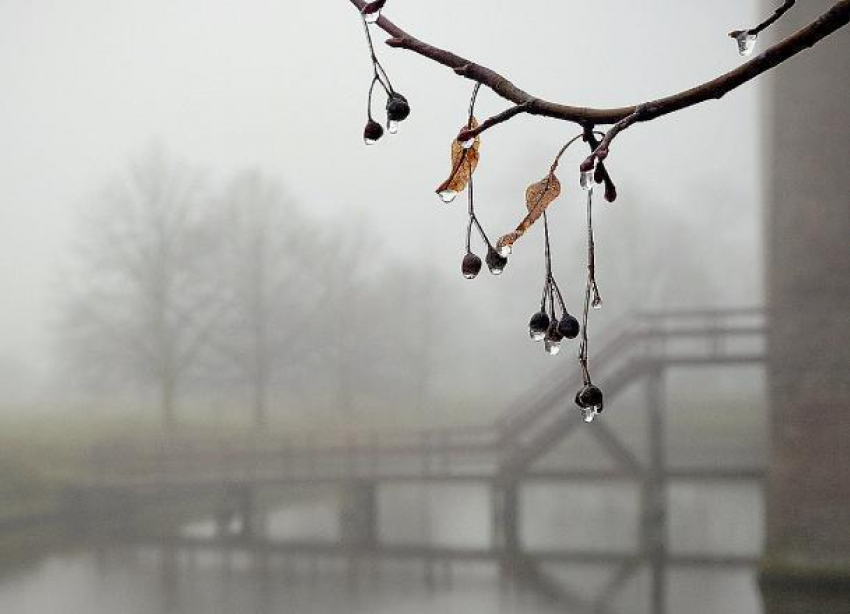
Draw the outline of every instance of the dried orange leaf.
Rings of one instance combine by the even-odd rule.
[[[544,179],[529,186],[526,191],[526,202],[528,213],[525,218],[521,221],[514,232],[505,235],[498,240],[497,247],[502,252],[509,252],[513,245],[536,221],[545,211],[548,206],[560,195],[561,185],[554,173],[550,173]]]
[[[551,173],[541,180],[529,186],[526,191],[526,202],[529,214],[523,222],[529,221],[525,227],[525,230],[539,218],[551,202],[555,200],[560,194],[561,190],[561,185],[554,173]]]
[[[479,158],[480,137],[476,136],[470,148],[465,148],[457,139],[453,139],[451,146],[451,169],[449,178],[438,187],[436,192],[442,196],[450,194],[452,198],[466,188],[477,166]],[[478,127],[478,121],[473,117],[469,125],[463,127],[468,129]]]

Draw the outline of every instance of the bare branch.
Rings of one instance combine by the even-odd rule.
[[[533,100],[529,102],[513,106],[489,118],[480,124],[477,128],[463,129],[458,135],[457,140],[463,142],[474,138],[488,129],[506,121],[519,114],[529,112],[533,105]]]
[[[491,69],[417,39],[383,16],[377,21],[377,25],[392,37],[387,43],[391,46],[406,49],[446,66],[462,76],[485,85],[498,95],[517,105],[530,105],[524,112],[591,126],[615,124],[635,114],[639,106],[645,109],[632,123],[644,122],[714,99],[718,99],[808,48],[850,23],[850,0],[840,0],[813,22],[739,67],[716,78],[679,93],[650,102],[619,108],[589,108],[572,106],[544,100],[525,92],[505,77]],[[367,3],[363,0],[349,0],[360,11]]]

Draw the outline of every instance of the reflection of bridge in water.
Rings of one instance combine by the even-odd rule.
[[[666,457],[664,379],[670,368],[756,364],[764,361],[764,322],[760,310],[671,312],[641,315],[595,354],[593,368],[609,403],[632,385],[641,385],[646,451],[639,455],[602,419],[581,429],[609,458],[605,469],[540,462],[584,423],[571,398],[580,385],[577,371],[572,378],[560,375],[522,398],[494,424],[473,428],[435,429],[416,432],[359,432],[346,435],[307,433],[274,440],[259,438],[213,446],[175,437],[163,440],[156,449],[137,449],[125,444],[97,448],[93,479],[70,490],[68,500],[77,518],[91,518],[95,511],[104,514],[127,514],[147,502],[214,496],[220,531],[209,537],[174,536],[138,537],[142,542],[190,551],[213,549],[262,555],[339,557],[357,564],[378,559],[421,559],[431,575],[433,565],[482,561],[497,563],[506,578],[527,583],[584,611],[605,611],[610,599],[644,564],[649,571],[651,613],[664,612],[667,570],[671,567],[712,568],[755,565],[755,556],[711,552],[687,554],[671,552],[668,543],[668,495],[671,484],[761,481],[764,469],[754,466],[669,468]],[[524,547],[520,522],[523,511],[522,485],[601,481],[633,485],[640,493],[637,548],[632,551],[612,552],[565,548],[545,549]],[[491,542],[485,547],[446,547],[429,544],[387,544],[379,537],[379,489],[393,483],[444,483],[485,485],[490,492],[490,510]],[[339,508],[340,538],[336,541],[268,539],[257,526],[259,490],[330,485],[343,492]],[[614,569],[609,580],[593,601],[579,599],[546,573],[545,565],[556,563],[604,564]],[[239,529],[234,535],[226,529],[235,519]]]

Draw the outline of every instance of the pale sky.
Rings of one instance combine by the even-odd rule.
[[[327,219],[351,209],[367,212],[387,250],[429,258],[452,274],[458,291],[468,291],[456,274],[463,236],[464,206],[444,207],[432,192],[448,170],[448,144],[463,121],[471,84],[423,58],[377,44],[396,87],[408,96],[414,111],[398,135],[366,150],[361,140],[370,67],[359,17],[347,0],[300,2],[289,0],[3,0],[0,4],[0,174],[0,367],[10,373],[43,371],[52,347],[57,287],[73,239],[79,209],[132,156],[159,142],[174,156],[208,170],[214,182],[248,166],[276,175],[306,208]],[[415,35],[495,68],[535,95],[580,105],[611,106],[638,102],[684,89],[741,63],[727,32],[755,21],[753,2],[683,2],[679,0],[551,0],[546,2],[390,0],[385,13]],[[716,186],[741,205],[735,235],[759,254],[758,88],[750,85],[716,101],[629,131],[615,142],[610,163],[620,186],[621,202],[602,217],[626,216],[630,201],[678,212],[709,206],[699,187]],[[518,221],[525,186],[544,174],[559,147],[576,128],[549,120],[519,118],[485,135],[476,189],[493,227],[507,230]],[[478,115],[493,114],[507,105],[489,92],[481,92]],[[745,275],[758,281],[761,267],[754,257]],[[710,242],[714,228],[696,232]]]

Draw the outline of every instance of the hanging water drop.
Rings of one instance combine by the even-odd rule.
[[[512,253],[512,246],[509,244],[504,244],[498,247],[499,254],[503,257],[507,257],[511,255]]]
[[[735,36],[738,46],[738,51],[741,56],[748,56],[752,54],[757,41],[758,35],[745,31],[741,31]]]
[[[450,203],[457,197],[458,193],[457,191],[448,189],[438,192],[438,195],[444,203]]]
[[[394,134],[398,133],[399,127],[399,121],[393,120],[389,120],[387,125],[387,129],[390,134]]]
[[[586,191],[591,191],[594,186],[594,177],[595,169],[589,169],[591,170],[581,172],[580,180],[580,184],[582,188]]]
[[[591,304],[592,308],[598,310],[602,308],[603,302],[601,298],[598,294],[596,294],[593,299]]]
[[[555,356],[560,352],[561,346],[561,342],[546,338],[544,344],[545,351],[550,355]]]
[[[597,407],[593,406],[595,407],[582,408],[581,411],[583,415],[583,419],[585,423],[592,423],[598,414]]]

